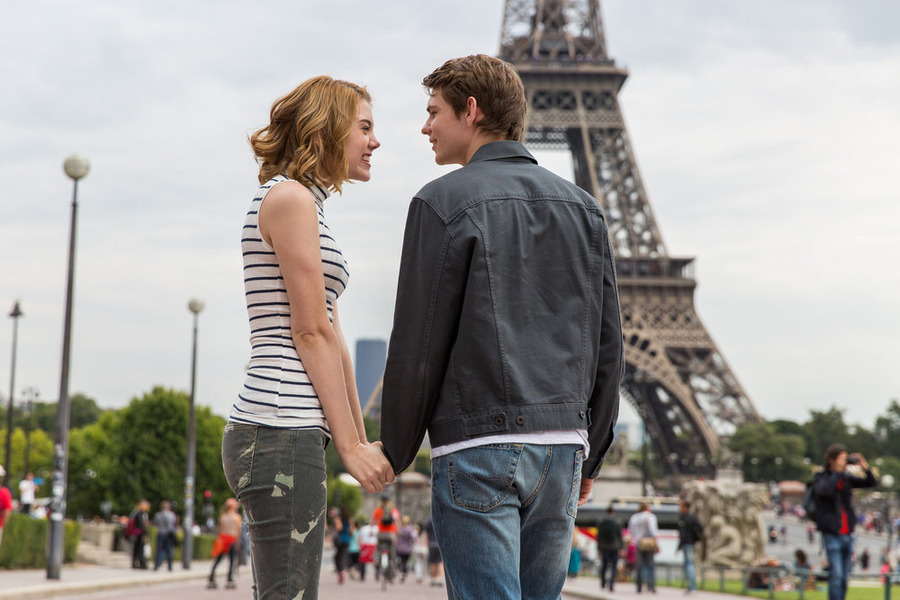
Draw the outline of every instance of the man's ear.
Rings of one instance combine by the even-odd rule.
[[[473,96],[468,96],[466,103],[466,120],[468,125],[477,126],[484,117],[484,113],[478,105],[477,101]]]

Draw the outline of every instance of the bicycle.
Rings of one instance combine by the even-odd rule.
[[[394,559],[392,555],[393,544],[387,541],[379,542],[378,561],[382,590],[386,590],[388,585],[393,582],[395,575],[396,568]]]

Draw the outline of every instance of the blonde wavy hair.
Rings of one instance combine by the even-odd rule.
[[[270,112],[270,123],[249,136],[249,141],[260,167],[258,179],[261,185],[277,174],[283,174],[305,185],[319,185],[332,188],[340,193],[342,184],[349,179],[349,164],[343,145],[357,120],[360,100],[371,102],[371,97],[365,88],[356,84],[319,75],[302,83],[297,88],[274,103]]]

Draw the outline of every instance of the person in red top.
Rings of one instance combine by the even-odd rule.
[[[0,486],[0,543],[2,543],[2,539],[3,527],[8,520],[12,511],[13,507],[11,494],[8,488],[4,486]],[[5,477],[6,473],[2,465],[0,465],[0,478]]]
[[[398,528],[398,524],[400,520],[400,515],[399,511],[391,501],[388,494],[382,495],[380,504],[373,513],[372,518],[372,523],[377,525],[378,529],[378,544],[376,558],[376,580],[380,575],[380,562],[377,557],[381,555],[383,548],[386,547],[389,554],[392,565],[395,559],[395,551]]]
[[[853,488],[875,487],[877,481],[865,458],[859,453],[848,454],[847,448],[836,442],[828,447],[825,454],[825,469],[817,474],[813,482],[816,504],[815,518],[817,529],[821,532],[829,566],[828,600],[843,600],[846,596],[848,579],[851,571],[854,546],[853,532],[856,522],[856,516],[852,504]],[[858,465],[863,471],[863,477],[851,473],[846,467],[852,464]]]

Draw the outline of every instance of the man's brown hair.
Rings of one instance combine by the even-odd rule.
[[[438,91],[459,117],[466,109],[467,98],[474,97],[485,117],[477,124],[482,130],[502,135],[509,140],[520,141],[524,130],[527,102],[521,79],[513,66],[497,58],[481,54],[448,60],[424,79],[423,84],[432,95]]]

